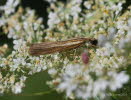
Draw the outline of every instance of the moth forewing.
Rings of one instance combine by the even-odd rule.
[[[34,56],[40,55],[53,53],[58,52],[69,50],[74,49],[79,47],[87,41],[93,41],[91,39],[85,38],[76,38],[74,39],[73,39],[65,41],[51,42],[46,42],[33,44],[30,46],[29,53],[32,55],[36,55]]]

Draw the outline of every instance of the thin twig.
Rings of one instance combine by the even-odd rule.
[[[55,90],[51,90],[49,91],[41,92],[28,94],[14,94],[16,95],[10,94],[12,96],[38,96],[45,95],[49,94]],[[9,94],[8,93],[8,95],[9,95]]]

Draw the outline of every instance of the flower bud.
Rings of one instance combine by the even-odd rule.
[[[88,64],[89,62],[89,57],[87,52],[83,52],[81,56],[82,58],[82,60],[84,64]]]

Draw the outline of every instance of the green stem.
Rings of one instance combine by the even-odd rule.
[[[49,91],[41,92],[28,94],[17,94],[13,96],[38,96],[45,95],[49,94],[55,90],[51,90]]]

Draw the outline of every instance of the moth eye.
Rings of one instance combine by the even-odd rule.
[[[96,39],[89,42],[93,45],[97,45],[98,43],[98,41]]]

